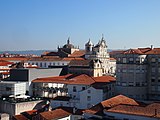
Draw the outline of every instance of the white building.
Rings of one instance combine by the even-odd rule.
[[[0,96],[6,96],[15,95],[13,96],[20,95],[25,95],[26,91],[26,82],[20,82],[6,81],[1,81],[0,84]]]
[[[101,61],[102,69],[102,74],[109,74],[110,70],[112,66],[113,65],[113,66],[117,66],[116,65],[115,63],[114,65],[112,64],[114,63],[110,64],[110,59],[109,54],[107,50],[107,46],[106,42],[103,37],[102,35],[102,39],[94,46],[94,45],[90,40],[89,38],[89,41],[85,44],[85,48],[86,52],[85,57],[86,59],[97,60],[97,59]]]
[[[113,96],[114,96],[114,90],[115,82],[115,78],[110,76],[95,77],[91,77],[87,75],[83,74],[79,75],[74,75],[68,74],[70,75],[56,77],[40,78],[33,80],[32,83],[33,92],[32,93],[33,96],[44,97],[54,98],[55,99],[51,100],[51,107],[54,108],[61,106],[74,107],[78,108],[79,109],[84,109],[89,108],[98,103],[104,100]],[[63,97],[58,97],[60,96],[65,96]],[[54,97],[59,96],[56,98]]]

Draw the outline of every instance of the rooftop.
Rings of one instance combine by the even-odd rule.
[[[145,106],[129,105],[124,104],[126,105],[119,105],[107,110],[106,108],[105,112],[123,113],[124,114],[138,115],[142,116],[153,117],[160,118],[160,108],[159,110],[160,106],[160,103],[152,103],[152,104]]]
[[[94,77],[89,76],[85,74],[77,75],[67,74],[69,75],[61,76],[52,77],[42,78],[38,78],[32,81],[33,82],[44,82],[53,83],[68,84],[73,84],[80,85],[78,84],[83,85],[90,85],[94,83],[103,82],[110,82],[115,81],[115,78],[110,76]]]
[[[113,97],[104,101],[103,101],[100,103],[94,106],[87,110],[85,110],[85,112],[93,114],[95,114],[99,112],[101,112],[105,109],[108,109],[116,106],[121,104],[134,105],[139,105],[139,103],[133,99],[130,98],[123,95],[119,95],[114,97]]]

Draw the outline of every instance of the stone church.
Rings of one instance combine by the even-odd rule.
[[[78,74],[88,74],[88,75],[96,77],[106,75],[114,75],[115,72],[116,60],[111,60],[107,51],[107,47],[106,40],[105,42],[103,35],[101,39],[94,47],[94,45],[89,38],[89,40],[85,45],[85,49],[84,60],[73,60],[69,63],[68,68],[69,73]]]

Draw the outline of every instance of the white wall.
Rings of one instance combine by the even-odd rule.
[[[102,100],[103,102],[103,91],[101,90],[96,89],[92,87],[89,88],[81,92],[80,93],[80,109],[84,109],[92,107],[92,106],[97,104],[101,102]],[[88,96],[90,96],[90,100],[89,101]]]

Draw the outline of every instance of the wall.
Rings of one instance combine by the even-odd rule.
[[[26,102],[16,103],[12,103],[5,101],[0,100],[0,112],[3,112],[7,113],[11,115],[17,115],[21,113],[22,112],[38,108],[41,108],[39,107],[45,104],[42,100],[36,101]]]

